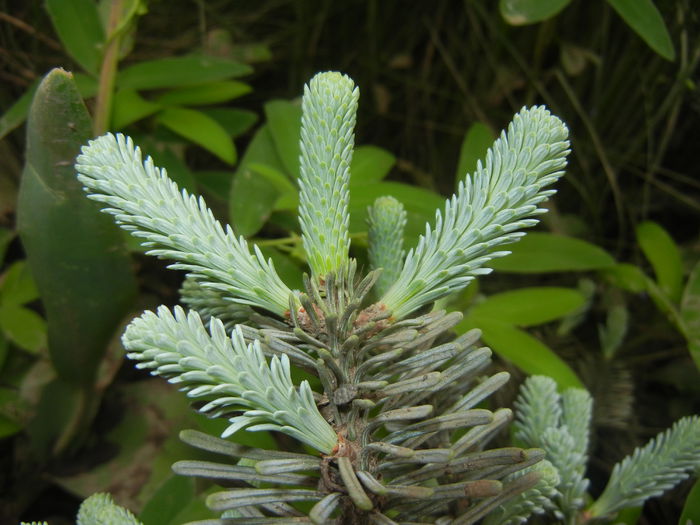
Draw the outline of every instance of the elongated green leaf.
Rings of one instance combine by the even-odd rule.
[[[681,292],[683,277],[683,271],[680,250],[666,230],[656,223],[649,221],[637,225],[636,232],[637,240],[644,254],[653,267],[657,282],[662,291],[666,293],[673,303],[679,301]]]
[[[569,4],[571,0],[500,0],[499,5],[501,14],[506,21],[512,25],[524,25],[539,22],[551,18]]]
[[[639,267],[626,263],[618,263],[603,270],[602,274],[608,278],[614,285],[624,290],[634,293],[640,293],[646,290],[649,279]]]
[[[233,227],[237,232],[246,235],[252,235],[257,232],[262,225],[259,219],[254,222],[249,222],[250,213],[245,209],[253,203],[247,203],[239,196],[239,192],[251,194],[245,187],[249,182],[252,187],[251,177],[246,176],[245,173],[251,173],[250,165],[255,164],[269,167],[269,169],[282,173],[285,169],[275,147],[268,125],[267,124],[258,129],[245,152],[233,177],[233,182],[229,199],[229,217]],[[264,190],[278,195],[278,191],[272,188]]]
[[[183,56],[140,62],[124,69],[117,74],[116,85],[122,89],[146,90],[171,88],[181,86],[191,86],[231,78],[235,78],[251,73],[252,69],[248,66],[235,61],[223,58],[206,56]]]
[[[665,23],[661,15],[652,0],[608,0],[608,2],[633,30],[657,53],[668,60],[673,61],[675,58],[675,50]]]
[[[482,302],[476,305],[470,310],[469,315],[477,324],[479,319],[494,320],[525,327],[546,323],[565,316],[575,311],[584,304],[585,298],[578,290],[558,287],[533,287],[515,290],[492,295]]]
[[[355,147],[350,167],[351,179],[351,184],[362,184],[379,182],[387,176],[389,172],[396,162],[396,158],[392,154],[385,150],[376,146],[368,145]]]
[[[563,272],[572,271],[584,271],[595,270],[609,267],[615,264],[613,257],[599,247],[579,239],[546,233],[531,232],[521,240],[505,247],[511,254],[505,257],[494,260],[488,264],[495,270],[519,273]]]
[[[469,173],[475,173],[478,160],[486,158],[486,153],[493,143],[496,137],[492,130],[487,126],[480,122],[474,122],[467,131],[464,138],[461,146],[457,168],[455,175],[455,187]]]
[[[113,103],[112,126],[113,130],[119,130],[130,124],[153,114],[160,110],[163,106],[145,99],[136,91],[129,89],[122,89],[115,94]]]
[[[16,101],[4,112],[0,118],[0,141],[9,133],[21,125],[26,119],[32,99],[39,84],[39,80],[37,80],[24,92],[20,98]]]
[[[121,234],[106,215],[99,213],[99,207],[84,197],[81,185],[76,178],[72,163],[80,148],[90,136],[91,121],[69,73],[56,69],[48,74],[37,91],[28,120],[27,159],[21,182],[18,204],[18,227],[23,245],[46,312],[50,356],[59,376],[71,384],[91,385],[114,330],[129,308],[136,293],[136,284]]]
[[[678,525],[696,524],[700,523],[700,480],[697,480],[688,494]]]
[[[694,267],[689,277],[685,288],[680,306],[680,314],[682,322],[682,330],[688,342],[689,350],[696,365],[700,370],[700,261]]]
[[[264,109],[269,131],[278,155],[282,162],[286,171],[294,181],[299,177],[300,169],[299,161],[300,151],[301,117],[301,107],[288,101],[280,100],[274,100],[265,104]]]
[[[457,327],[459,334],[475,327],[482,329],[482,338],[497,354],[511,362],[529,375],[546,375],[555,380],[561,390],[571,387],[584,388],[581,382],[575,373],[555,352],[540,341],[524,331],[509,324],[493,320],[479,320],[477,325],[468,318],[465,318]]]
[[[214,154],[227,163],[232,164],[236,162],[237,154],[233,143],[226,130],[214,120],[199,111],[173,107],[164,110],[158,114],[158,122],[178,134],[188,139]]]
[[[257,122],[258,118],[257,114],[251,111],[232,108],[201,108],[202,113],[203,113],[219,123],[227,132],[231,137],[236,137],[244,133],[249,130],[251,126]]]
[[[100,68],[102,57],[102,48],[105,38],[104,32],[97,8],[97,3],[93,0],[46,0],[46,7],[55,29],[64,47],[70,56],[88,72],[96,76]]]
[[[157,99],[160,104],[167,105],[205,105],[225,102],[234,99],[251,92],[252,90],[251,86],[242,82],[236,81],[220,81],[201,85],[183,87],[171,90],[163,94]]]

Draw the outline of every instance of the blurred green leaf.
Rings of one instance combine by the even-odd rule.
[[[86,74],[80,73],[74,73],[73,76],[74,81],[81,96],[85,99],[93,97],[97,94],[98,86],[97,79],[93,77]]]
[[[11,436],[20,432],[23,428],[23,426],[17,422],[1,414],[0,415],[0,439]]]
[[[226,131],[230,136],[235,137],[241,135],[250,129],[252,125],[256,123],[258,119],[257,114],[251,111],[232,108],[202,108],[201,112],[218,122]]]
[[[687,282],[680,305],[680,315],[682,323],[682,329],[685,336],[688,341],[691,355],[698,369],[700,369],[700,262],[697,262],[692,271]]]
[[[249,236],[258,231],[262,224],[257,225],[248,222],[249,218],[245,208],[247,204],[240,201],[239,191],[246,193],[245,187],[247,183],[254,184],[249,177],[242,175],[251,171],[250,165],[254,164],[267,166],[271,169],[281,173],[284,172],[284,166],[276,150],[268,124],[265,124],[256,132],[244,154],[234,175],[229,200],[229,219],[236,231],[242,234],[245,230]],[[236,182],[240,177],[241,181]],[[275,194],[279,193],[274,189]]]
[[[193,172],[193,175],[197,183],[207,192],[213,196],[227,203],[231,192],[233,172],[229,171],[211,170]]]
[[[30,270],[24,261],[15,261],[6,271],[0,280],[0,304],[7,306],[18,306],[23,305],[38,298],[38,291]]]
[[[97,368],[115,329],[130,307],[137,289],[122,235],[110,218],[99,212],[99,206],[86,198],[74,171],[73,162],[81,146],[90,138],[91,121],[69,73],[55,69],[47,75],[38,89],[29,115],[26,160],[18,200],[18,228],[31,270],[40,293],[48,324],[48,341],[50,356],[58,374],[68,382],[84,386],[93,385]]]
[[[232,197],[229,208],[232,223],[236,233],[248,237],[258,232],[269,218],[274,208],[275,203],[280,194],[277,188],[261,172],[251,169],[250,164],[242,169],[237,171],[233,180],[231,190]]]
[[[458,332],[462,333],[471,328],[478,328],[482,330],[482,338],[491,348],[496,353],[514,364],[528,375],[546,375],[555,380],[561,390],[571,387],[584,388],[582,383],[574,372],[555,352],[540,341],[526,332],[507,323],[495,320],[480,320],[476,323],[466,317],[457,327]]]
[[[652,265],[659,287],[674,303],[680,300],[683,278],[683,270],[680,250],[669,234],[659,224],[649,221],[645,221],[636,227],[637,240],[644,254]]]
[[[613,285],[630,292],[635,293],[641,293],[646,291],[649,278],[644,273],[640,268],[634,265],[626,263],[618,263],[608,268],[604,268],[602,273]]]
[[[517,273],[534,273],[580,271],[596,270],[609,267],[615,264],[614,258],[602,249],[594,245],[580,239],[547,233],[530,232],[521,240],[513,244],[504,245],[504,249],[511,251],[511,255],[496,259],[489,263],[490,267],[496,270]]]
[[[500,0],[499,5],[501,14],[506,21],[512,25],[523,25],[536,23],[550,18],[559,12],[569,4],[571,0]]]
[[[136,91],[129,89],[123,89],[116,92],[113,100],[112,121],[112,126],[113,130],[119,130],[135,122],[151,115],[163,108],[158,104],[145,99]]]
[[[700,524],[700,480],[696,480],[686,498],[685,503],[678,525]]]
[[[0,118],[0,141],[9,133],[21,125],[26,120],[30,105],[40,81],[36,79],[28,88],[17,101],[16,101],[4,112]]]
[[[6,305],[4,304],[0,306],[0,327],[9,340],[21,348],[32,353],[38,353],[41,349],[46,347],[47,337],[47,330],[45,320],[35,312],[24,307],[16,305]]]
[[[387,176],[389,172],[396,162],[396,158],[390,153],[382,148],[370,145],[364,145],[355,148],[350,168],[351,180],[353,184],[363,184],[379,182]]]
[[[158,114],[157,118],[158,122],[174,132],[188,139],[214,154],[229,164],[235,164],[237,156],[233,142],[226,130],[215,121],[201,112],[183,108],[167,108]]]
[[[286,171],[294,181],[299,177],[300,134],[301,130],[301,107],[288,101],[280,100],[274,100],[263,105],[269,131],[277,153],[283,164]]]
[[[627,332],[629,321],[629,312],[626,306],[621,304],[611,305],[608,311],[605,326],[599,326],[599,336],[602,353],[606,359],[612,359],[615,353],[622,343]]]
[[[470,309],[468,315],[477,324],[480,319],[492,319],[523,327],[532,326],[549,322],[570,314],[580,308],[585,302],[585,298],[578,290],[558,287],[531,287],[499,293],[490,296],[482,302],[477,304]]]
[[[200,85],[183,87],[167,91],[157,99],[157,102],[163,105],[205,105],[225,102],[234,99],[251,92],[252,90],[251,86],[242,82],[236,81],[220,81]]]
[[[470,126],[464,138],[460,150],[459,158],[455,176],[455,188],[459,182],[464,180],[467,174],[471,174],[475,173],[478,161],[485,158],[489,147],[492,145],[496,137],[491,129],[486,125],[480,122],[476,122]]]
[[[4,365],[9,354],[9,343],[7,339],[4,334],[0,330],[0,373],[2,370]]]
[[[652,0],[608,0],[608,2],[633,30],[658,54],[670,61],[676,60],[674,46],[663,18]]]
[[[174,475],[165,481],[145,505],[138,518],[142,523],[150,525],[176,525],[183,522],[177,517],[198,498],[197,490],[197,479]],[[199,496],[201,507],[198,519],[215,518],[213,512],[207,509],[203,502],[203,498]]]
[[[146,90],[159,89],[165,89],[182,86],[190,86],[243,76],[253,72],[251,67],[232,60],[217,57],[192,55],[139,62],[122,70],[117,74],[116,85],[122,89]]]
[[[96,76],[100,69],[105,36],[95,0],[46,0],[46,7],[55,29],[66,51],[86,71]]]

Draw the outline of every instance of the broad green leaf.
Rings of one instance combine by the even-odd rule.
[[[95,0],[46,0],[46,7],[55,29],[64,47],[70,56],[88,72],[94,75],[98,74],[102,59],[102,47],[105,40],[105,36]]]
[[[97,94],[98,90],[98,84],[97,79],[89,75],[81,73],[76,73],[72,75],[78,91],[83,99],[92,98]]]
[[[700,524],[700,480],[697,480],[686,497],[685,503],[678,525],[688,525],[689,523],[696,524]]]
[[[252,68],[233,60],[216,57],[191,55],[187,56],[167,58],[141,62],[128,67],[119,72],[116,79],[116,85],[122,89],[146,90],[159,89],[165,89],[182,86],[190,86],[243,76],[252,72]]]
[[[150,525],[174,525],[183,522],[175,519],[198,497],[197,491],[198,483],[194,478],[173,475],[165,481],[145,505],[138,518],[142,523]],[[214,518],[213,513],[203,506],[199,519]]]
[[[523,327],[532,326],[549,322],[563,317],[579,309],[585,302],[585,298],[578,290],[558,287],[531,287],[491,295],[487,299],[471,308],[468,315],[477,323],[479,319],[495,320]]]
[[[167,91],[156,100],[163,105],[180,105],[184,106],[193,105],[207,105],[225,102],[234,99],[251,92],[252,90],[251,86],[242,82],[236,81],[219,81],[200,85],[183,87]]]
[[[250,171],[249,165],[254,164],[265,165],[277,171],[284,172],[284,165],[279,157],[267,123],[256,132],[242,157],[233,179],[234,181],[238,178],[240,174]],[[232,184],[229,200],[229,219],[235,229],[238,229],[237,223],[242,212],[241,205],[237,193],[240,187]],[[246,181],[240,180],[241,185]]]
[[[688,341],[692,357],[699,370],[700,368],[700,261],[695,266],[691,272],[686,285],[680,305],[680,313],[683,333]]]
[[[662,291],[674,302],[678,302],[680,298],[683,278],[683,270],[680,250],[669,234],[659,224],[649,221],[645,221],[636,227],[637,240],[644,254],[653,267],[657,282]]]
[[[534,273],[553,272],[586,271],[595,270],[609,267],[615,264],[614,258],[602,249],[594,245],[580,239],[547,233],[530,232],[521,240],[513,244],[504,245],[504,249],[511,251],[511,255],[491,261],[488,266],[496,270],[517,273]]]
[[[274,208],[274,205],[280,194],[276,187],[270,183],[269,179],[261,173],[252,169],[250,164],[235,173],[231,189],[231,199],[229,209],[233,227],[238,235],[251,236],[258,232],[269,218]]]
[[[522,25],[531,24],[551,18],[559,12],[569,4],[571,0],[500,0],[499,5],[501,14],[506,21],[512,25]]]
[[[0,372],[2,372],[3,367],[9,354],[9,343],[7,339],[0,329]]]
[[[136,91],[129,89],[123,89],[116,92],[113,100],[112,121],[112,130],[119,130],[137,121],[154,114],[160,110],[163,106],[145,99]]]
[[[485,158],[489,147],[491,147],[496,137],[492,130],[486,125],[480,122],[476,122],[470,126],[464,138],[460,150],[459,158],[455,178],[455,187],[461,181],[465,180],[466,175],[475,173],[477,165],[477,161]]]
[[[608,2],[633,30],[658,54],[670,61],[676,60],[674,46],[663,18],[652,0],[608,0]]]
[[[16,305],[0,305],[0,329],[3,331],[7,338],[19,347],[31,353],[38,353],[41,349],[46,347],[47,337],[46,321],[35,312],[24,307]]]
[[[618,263],[608,268],[603,269],[602,274],[609,279],[612,284],[626,291],[634,293],[641,293],[646,291],[649,278],[644,273],[640,268],[634,265],[626,263]]]
[[[232,108],[202,108],[201,112],[218,122],[227,132],[230,136],[235,137],[241,135],[250,129],[252,125],[256,123],[258,119],[257,114],[251,111]]]
[[[198,185],[211,195],[227,203],[231,192],[233,172],[229,171],[210,170],[193,172],[193,175]]]
[[[0,279],[0,305],[7,306],[20,306],[34,300],[39,296],[38,291],[30,270],[25,261],[17,261],[11,265]]]
[[[350,168],[351,180],[351,184],[362,184],[379,182],[385,178],[396,162],[396,158],[386,150],[373,145],[363,145],[355,148]]]
[[[274,100],[264,104],[264,110],[267,121],[267,125],[278,155],[282,162],[286,171],[295,181],[299,176],[300,135],[301,131],[301,107],[288,101],[280,100]]]
[[[37,88],[39,84],[39,80],[35,80],[29,87],[2,115],[0,118],[0,141],[9,133],[24,123],[27,117],[30,105]]]
[[[158,122],[174,132],[201,146],[229,164],[235,164],[237,156],[234,145],[226,130],[215,121],[201,112],[189,109],[172,107],[164,110],[157,115]]]
[[[99,206],[85,197],[82,187],[75,176],[73,162],[81,147],[91,136],[90,118],[69,73],[55,69],[46,76],[37,91],[28,119],[26,163],[21,182],[18,201],[18,228],[31,270],[41,297],[48,324],[48,343],[50,356],[59,376],[67,382],[84,386],[93,384],[97,368],[115,329],[131,306],[137,287],[121,233],[109,217],[99,212]]]
[[[529,375],[545,375],[554,379],[561,390],[571,387],[584,388],[582,383],[574,372],[555,352],[540,341],[524,331],[509,324],[494,320],[480,320],[476,324],[466,317],[457,327],[459,333],[475,327],[482,330],[482,339],[500,356],[511,362]]]

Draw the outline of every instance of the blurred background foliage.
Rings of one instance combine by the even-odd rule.
[[[698,239],[700,180],[695,154],[700,137],[700,92],[697,85],[700,54],[700,11],[695,0],[437,0],[430,2],[295,0],[187,0],[74,0],[0,1],[0,353],[0,521],[50,519],[52,524],[70,523],[80,500],[95,490],[107,490],[150,524],[172,524],[207,515],[201,497],[209,489],[171,475],[169,464],[193,453],[177,441],[177,430],[191,425],[215,432],[217,423],[195,415],[172,389],[123,364],[118,335],[132,314],[159,303],[175,304],[182,276],[143,256],[136,242],[97,221],[73,180],[70,161],[85,138],[108,131],[127,131],[181,186],[204,195],[218,217],[263,247],[287,282],[298,288],[304,261],[295,212],[301,86],[318,70],[339,70],[351,76],[361,90],[351,195],[351,228],[355,257],[364,262],[366,208],[378,195],[391,194],[405,203],[409,216],[406,239],[414,239],[461,177],[474,169],[497,133],[522,105],[545,104],[570,126],[573,153],[569,170],[538,231],[513,247],[514,254],[494,264],[497,271],[440,306],[465,312],[461,330],[477,326],[516,379],[498,401],[508,405],[523,374],[550,374],[562,386],[585,385],[595,397],[595,432],[589,478],[605,481],[614,462],[682,416],[700,412],[700,244]],[[673,523],[694,513],[689,484],[623,518],[628,523]],[[38,82],[55,66],[73,72],[35,102],[49,118],[24,124]],[[42,191],[38,179],[65,186],[69,205]],[[280,436],[253,437],[271,448]],[[108,315],[93,307],[115,301]]]

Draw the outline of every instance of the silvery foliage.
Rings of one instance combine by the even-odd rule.
[[[455,337],[451,331],[462,317],[459,313],[427,312],[430,302],[466,286],[490,259],[507,253],[495,249],[519,238],[544,210],[537,206],[554,191],[546,188],[563,174],[568,147],[566,127],[543,107],[523,108],[496,142],[474,175],[468,175],[413,249],[404,258],[402,234],[406,216],[400,203],[390,198],[379,199],[369,211],[371,273],[357,277],[357,263],[349,257],[348,180],[354,142],[353,129],[359,92],[349,78],[336,72],[316,75],[304,90],[300,161],[300,216],[303,244],[310,266],[303,293],[290,291],[258,249],[219,224],[203,201],[182,191],[126,137],[107,135],[90,142],[77,159],[77,172],[89,195],[158,257],[174,260],[172,267],[189,272],[182,290],[183,301],[191,310],[160,308],[133,321],[122,338],[130,358],[181,387],[191,397],[204,400],[203,412],[231,419],[226,436],[242,429],[280,431],[317,450],[277,451],[246,447],[196,431],[184,431],[180,437],[189,444],[224,458],[221,462],[183,461],[172,466],[178,474],[216,479],[230,488],[210,495],[206,503],[230,523],[399,523],[471,524],[496,511],[513,523],[543,509],[554,478],[541,449],[487,448],[489,441],[511,421],[512,411],[475,408],[508,380],[508,373],[487,374],[491,351],[478,345],[478,330]],[[308,382],[295,387],[290,380],[291,364],[319,377],[323,392],[312,392]],[[292,505],[300,501],[313,502],[307,515]],[[375,287],[383,267],[386,278]]]
[[[572,388],[558,394],[556,383],[550,377],[532,376],[525,381],[516,402],[515,436],[527,446],[540,447],[546,451],[548,459],[559,473],[558,494],[552,499],[556,506],[555,516],[566,517],[568,523],[576,523],[585,512],[587,519],[608,517],[625,508],[640,506],[649,498],[658,496],[689,476],[700,467],[700,420],[697,416],[681,418],[671,429],[658,435],[642,448],[638,448],[614,467],[613,472],[603,493],[590,507],[584,510],[589,482],[585,477],[592,412],[592,399],[584,389]]]

